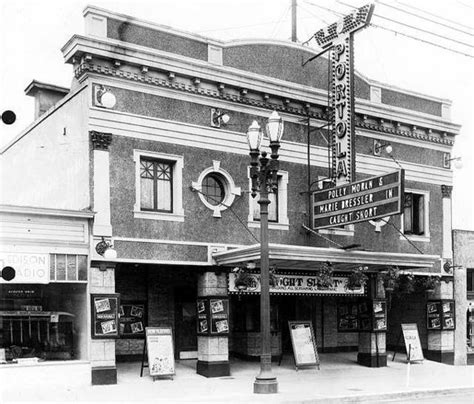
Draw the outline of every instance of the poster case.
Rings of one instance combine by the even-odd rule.
[[[148,362],[149,374],[154,379],[157,377],[175,376],[175,369],[172,327],[146,327],[145,331],[146,337],[146,351]]]
[[[455,330],[455,305],[454,300],[434,300],[427,302],[426,310],[427,320],[427,330]]]
[[[387,331],[387,305],[386,300],[373,300],[372,305],[373,320],[372,318],[373,326],[373,331],[378,332],[383,331]]]
[[[146,318],[147,320],[146,301],[121,301],[119,312],[120,321],[119,326],[119,333],[121,338],[144,338],[145,336]]]
[[[320,362],[313,330],[312,323],[311,321],[288,321],[294,356],[296,370],[300,367],[315,366],[320,366]]]
[[[229,335],[229,301],[227,298],[217,297],[199,297],[197,300],[197,335]]]
[[[91,294],[91,339],[114,339],[119,338],[119,318],[120,298],[120,294]]]
[[[381,332],[387,330],[387,305],[386,300],[380,299],[376,299],[372,300],[368,299],[360,299],[359,301],[355,301],[339,303],[337,309],[337,324],[338,332],[359,332],[366,331]]]

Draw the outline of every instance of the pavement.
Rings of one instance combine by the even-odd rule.
[[[231,364],[231,377],[206,378],[196,374],[196,360],[182,360],[176,362],[176,375],[172,378],[152,380],[145,368],[144,376],[140,379],[140,362],[117,364],[118,385],[98,386],[75,384],[66,371],[60,376],[46,382],[39,377],[37,383],[31,376],[26,384],[24,380],[0,379],[0,402],[88,402],[92,403],[115,402],[202,403],[324,403],[416,402],[430,402],[431,396],[434,401],[447,403],[474,402],[474,366],[452,366],[426,360],[416,364],[406,364],[405,354],[397,354],[395,361],[390,360],[393,353],[389,353],[388,367],[368,368],[356,364],[357,353],[320,354],[321,369],[313,368],[295,370],[292,356],[285,356],[280,367],[273,362],[273,371],[278,380],[279,390],[278,394],[262,395],[253,393],[253,382],[259,371],[259,363],[232,359]]]

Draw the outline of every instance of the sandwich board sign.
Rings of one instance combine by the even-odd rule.
[[[411,324],[401,324],[407,355],[407,360],[410,364],[410,362],[419,361],[423,361],[424,359],[422,348],[416,322]]]
[[[175,375],[175,368],[173,342],[172,327],[146,327],[145,330],[146,337],[145,341],[148,360],[149,373],[155,381],[155,378]]]
[[[318,354],[311,321],[289,321],[289,328],[292,344],[295,362],[295,366],[297,370],[301,367],[312,366],[316,366],[320,367],[320,362]]]

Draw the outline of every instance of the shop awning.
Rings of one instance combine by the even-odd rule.
[[[359,266],[367,266],[369,271],[375,272],[383,270],[390,266],[398,266],[400,270],[409,271],[414,273],[441,272],[441,258],[437,255],[415,254],[384,252],[349,250],[331,248],[311,247],[291,245],[269,244],[269,251],[270,266],[276,265],[278,269],[311,271],[320,269],[318,263],[330,261],[334,269],[343,271],[352,269]],[[260,260],[260,244],[213,253],[213,258],[218,266],[235,266],[244,265],[249,262],[254,262],[259,268]]]

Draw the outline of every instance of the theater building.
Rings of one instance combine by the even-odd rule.
[[[249,360],[258,358],[260,351],[259,316],[259,205],[250,195],[249,160],[246,131],[255,119],[263,128],[272,111],[277,111],[284,121],[277,192],[271,195],[269,218],[270,260],[275,282],[271,290],[272,355],[291,354],[287,321],[308,320],[313,324],[318,348],[322,352],[355,351],[362,366],[385,366],[387,349],[404,345],[399,338],[401,323],[417,323],[426,358],[453,363],[455,320],[428,325],[427,304],[453,301],[452,273],[444,271],[443,264],[452,258],[451,233],[452,146],[460,128],[450,120],[450,101],[375,82],[358,73],[355,77],[355,181],[363,181],[366,194],[370,194],[370,178],[404,170],[402,213],[371,221],[370,211],[361,211],[364,221],[347,225],[344,218],[336,219],[328,229],[313,229],[313,192],[328,187],[331,132],[326,127],[332,110],[328,103],[328,58],[322,55],[304,66],[300,63],[318,52],[296,43],[271,40],[218,41],[90,6],[84,10],[85,34],[72,36],[62,49],[65,62],[74,67],[70,91],[33,81],[27,92],[37,100],[38,114],[36,121],[1,151],[6,178],[2,182],[16,185],[2,189],[2,204],[70,212],[90,224],[87,258],[87,275],[83,281],[87,320],[77,324],[94,383],[113,383],[116,379],[116,362],[142,358],[144,327],[164,325],[173,327],[176,360],[197,359],[197,372],[207,377],[229,374],[233,355]],[[91,295],[102,293],[120,296],[120,324],[98,336],[91,317]],[[443,278],[432,292],[417,289],[406,296],[401,290],[386,293],[382,278],[390,269],[422,279],[433,273]],[[347,287],[348,276],[359,267],[370,277],[366,285],[353,289]],[[329,271],[331,285],[324,287],[318,275],[323,268]],[[103,248],[113,246],[117,257],[105,255]],[[58,100],[44,112],[44,100]],[[366,203],[362,199],[346,202],[354,205]],[[60,302],[55,310],[69,311]],[[213,306],[224,312],[214,317]],[[55,236],[47,241],[56,246]],[[80,254],[75,250],[63,254]]]

